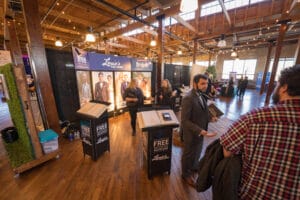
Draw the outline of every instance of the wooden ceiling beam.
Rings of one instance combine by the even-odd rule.
[[[99,24],[90,21],[90,20],[83,19],[78,17],[74,17],[73,15],[67,14],[65,11],[65,14],[61,14],[61,12],[54,10],[53,10],[48,14],[55,17],[56,16],[60,15],[60,18],[67,20],[71,20],[71,21],[79,24],[83,26],[90,26],[95,27]],[[40,12],[44,13],[47,12],[48,8],[44,6],[39,6],[39,8]]]
[[[219,3],[221,7],[226,18],[229,25],[232,26],[231,20],[228,12],[223,1],[224,0],[218,0]]]
[[[123,34],[136,29],[141,28],[146,25],[140,22],[136,22],[132,24],[131,24],[126,27],[107,34],[106,37],[109,38],[115,37]],[[165,14],[165,17],[168,17],[176,14],[179,13],[179,5],[175,6],[163,11],[164,12],[159,12],[158,14],[150,16],[145,19],[145,21],[151,24],[157,21],[156,17],[161,15],[164,14]]]
[[[147,43],[143,41],[136,38],[125,36],[118,36],[118,38],[120,38],[124,40],[130,41],[135,43],[144,45]]]
[[[195,28],[189,23],[184,20],[181,16],[177,15],[173,15],[172,17],[178,22],[188,29],[195,33],[196,34],[198,34]]]

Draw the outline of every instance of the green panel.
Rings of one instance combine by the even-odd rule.
[[[30,137],[27,130],[25,118],[20,100],[18,93],[16,84],[15,79],[13,74],[13,70],[12,65],[8,64],[0,67],[0,74],[4,74],[9,94],[10,99],[7,101],[10,113],[13,123],[16,128],[18,132],[19,138],[18,140],[12,143],[6,143],[3,141],[10,160],[11,165],[13,168],[21,166],[21,165],[30,161],[34,159],[34,155]]]

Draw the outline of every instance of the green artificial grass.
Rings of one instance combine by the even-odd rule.
[[[16,128],[18,132],[19,138],[18,140],[12,143],[7,143],[3,141],[5,147],[12,167],[15,168],[34,159],[34,155],[33,150],[31,143],[30,136],[28,135],[25,118],[20,100],[18,93],[13,71],[11,64],[6,64],[8,65],[0,66],[0,74],[4,74],[9,94],[10,99],[7,101],[10,113],[13,123]]]

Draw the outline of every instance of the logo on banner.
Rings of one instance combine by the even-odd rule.
[[[115,62],[110,60],[112,59],[109,57],[103,60],[106,62],[102,63],[103,67],[104,66],[110,67],[114,69],[117,68],[122,68],[122,66],[120,62],[116,61]]]

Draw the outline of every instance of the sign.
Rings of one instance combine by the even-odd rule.
[[[0,66],[2,66],[9,63],[13,63],[12,62],[10,54],[10,51],[8,51],[0,50]]]
[[[150,60],[140,59],[132,59],[132,71],[152,71],[153,65],[153,64]]]
[[[76,47],[72,47],[73,58],[74,60],[75,68],[78,69],[89,69],[88,59],[87,56],[87,52],[83,50]]]
[[[121,56],[117,56],[101,54],[97,53],[88,53],[89,65],[90,70],[94,70],[111,71],[130,71],[131,69],[131,63],[130,58],[125,57]]]
[[[83,142],[89,145],[92,145],[91,140],[91,130],[89,121],[83,121],[83,119],[80,123],[81,130],[81,134],[82,140]]]

